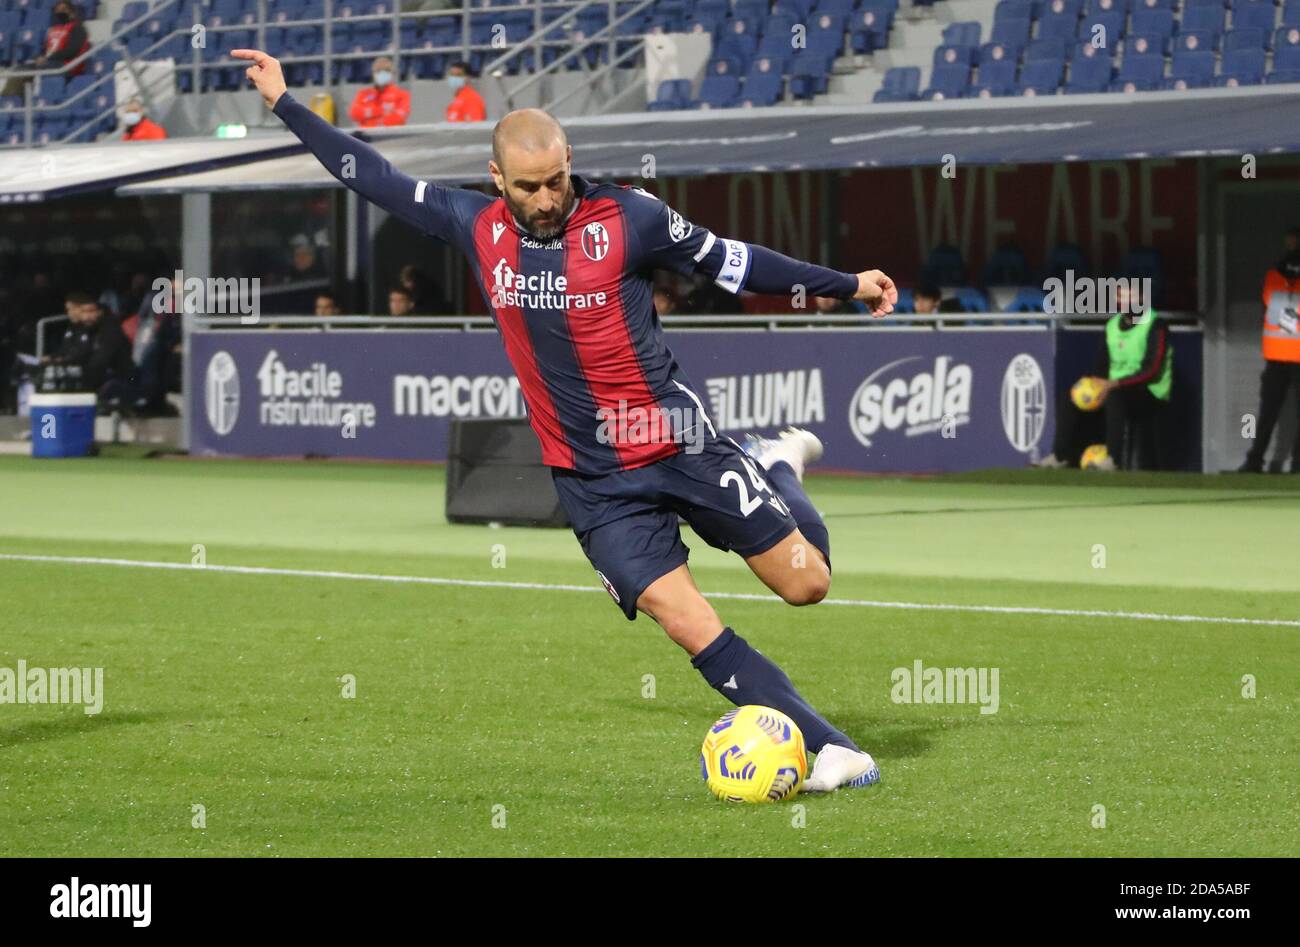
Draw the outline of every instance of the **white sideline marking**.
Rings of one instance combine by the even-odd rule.
[[[35,555],[0,553],[0,560],[73,565],[91,565],[186,571],[335,579],[444,586],[582,592],[605,592],[600,586],[461,579],[233,565],[213,565],[197,566],[187,563],[92,557]],[[821,605],[890,609],[1036,615],[1067,617],[1119,618],[1149,621],[1291,627],[1300,628],[1300,620],[1272,619],[1079,609],[1061,609],[1038,607],[948,604],[826,598]],[[705,598],[770,602],[782,602],[775,594],[711,592]]]

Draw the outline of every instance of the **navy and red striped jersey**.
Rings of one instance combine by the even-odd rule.
[[[684,274],[702,272],[733,293],[747,287],[762,292],[792,292],[801,285],[808,296],[852,297],[859,284],[856,276],[797,261],[756,245],[719,237],[692,224],[642,188],[592,183],[576,175],[572,177],[576,200],[560,234],[544,241],[520,228],[504,200],[468,190],[444,187],[407,177],[368,146],[324,121],[285,93],[274,111],[342,183],[429,235],[448,241],[466,255],[504,342],[547,465],[595,475],[639,467],[678,452],[700,424],[716,436],[702,402],[668,348],[652,299],[652,273],[661,268]]]

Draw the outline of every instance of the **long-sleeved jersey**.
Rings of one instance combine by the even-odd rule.
[[[650,464],[683,449],[683,428],[711,424],[700,399],[669,350],[652,299],[652,270],[663,267],[684,274],[703,272],[733,294],[743,288],[783,294],[802,284],[808,296],[852,297],[858,288],[857,276],[797,261],[765,248],[718,236],[689,222],[640,188],[592,183],[573,175],[576,201],[558,236],[541,241],[520,228],[503,199],[415,180],[401,173],[375,150],[324,121],[285,92],[273,110],[340,182],[423,232],[449,242],[465,254],[494,319],[523,392],[531,424],[540,441],[545,465],[600,475]]]

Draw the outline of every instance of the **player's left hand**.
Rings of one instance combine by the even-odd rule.
[[[881,317],[893,311],[898,298],[898,291],[893,281],[881,271],[877,269],[857,273],[859,283],[858,290],[853,298],[867,303],[869,310],[874,317]]]

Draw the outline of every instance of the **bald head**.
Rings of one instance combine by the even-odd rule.
[[[493,134],[493,157],[488,166],[493,180],[519,224],[528,232],[539,238],[550,238],[562,230],[563,222],[574,202],[574,194],[570,180],[571,154],[563,128],[554,117],[542,110],[529,108],[511,111],[496,124]]]
[[[554,117],[541,109],[524,108],[509,112],[495,126],[492,139],[493,158],[499,168],[504,168],[507,153],[516,152],[534,154],[552,151],[557,148],[562,151],[567,148],[567,138],[562,127]]]

